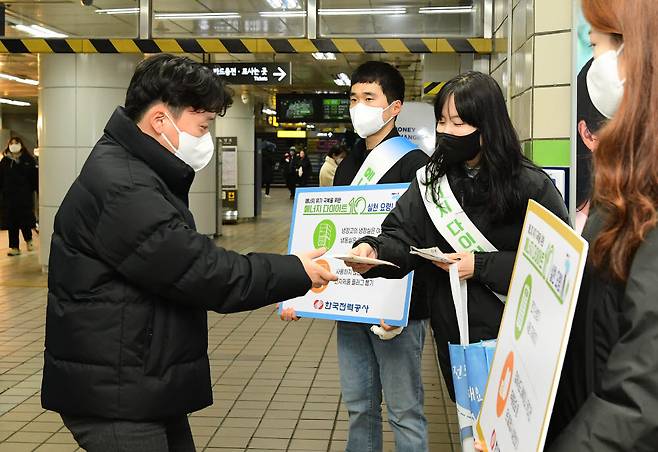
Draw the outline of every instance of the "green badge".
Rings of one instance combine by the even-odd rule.
[[[313,242],[316,249],[322,248],[331,249],[336,239],[336,229],[335,225],[332,221],[328,220],[324,220],[319,223],[315,229],[313,237]]]
[[[522,334],[530,308],[532,288],[532,280],[531,275],[528,275],[525,280],[522,288],[516,315],[515,328],[515,337],[517,341]]]

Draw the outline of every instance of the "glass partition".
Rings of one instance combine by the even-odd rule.
[[[483,26],[482,0],[463,1],[457,0],[420,1],[415,0],[318,0],[318,17],[319,35],[326,37],[339,37],[343,36],[358,37],[473,37],[482,36]]]
[[[152,32],[154,37],[220,37],[224,38],[247,37],[267,37],[271,38],[302,37],[306,36],[306,0],[249,0],[245,1],[211,0],[182,1],[176,0],[153,0]]]
[[[80,1],[65,1],[44,0],[42,1],[18,1],[4,4],[5,12],[5,28],[3,36],[9,38],[64,38],[68,37],[105,38],[133,38],[138,36],[138,25],[139,13],[138,2],[134,0],[94,0],[90,6],[83,5]]]

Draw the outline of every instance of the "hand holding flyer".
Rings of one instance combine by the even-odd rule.
[[[343,254],[331,256],[332,258],[344,261],[346,263],[364,264],[368,265],[379,266],[379,265],[392,266],[398,268],[400,267],[391,262],[383,260],[365,257],[352,255],[353,254]]]
[[[434,247],[430,248],[420,249],[412,246],[411,249],[410,254],[417,255],[431,261],[441,263],[448,264],[452,264],[456,263],[456,261],[447,257],[438,247]]]

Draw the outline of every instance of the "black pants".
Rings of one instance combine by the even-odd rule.
[[[290,195],[291,199],[295,196],[296,188],[296,181],[292,179],[287,179],[286,182],[287,187],[290,192]]]
[[[265,190],[265,194],[268,195],[270,194],[271,186],[271,182],[265,182],[264,184]]]
[[[11,227],[8,229],[9,241],[9,248],[19,248],[19,228],[21,232],[22,230],[23,237],[26,242],[32,241],[32,232],[31,228],[27,227],[20,227],[22,228],[15,227]]]
[[[72,433],[79,446],[90,452],[195,452],[195,447],[188,420],[186,415],[160,421],[148,422],[138,422],[62,415],[63,422]]]

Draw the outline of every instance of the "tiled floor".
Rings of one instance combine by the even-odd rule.
[[[327,321],[303,319],[293,323],[282,322],[274,314],[274,307],[248,313],[228,315],[209,314],[209,353],[212,369],[215,405],[189,416],[198,450],[227,452],[232,451],[282,450],[299,451],[343,451],[347,434],[347,414],[341,403],[336,352],[335,323]],[[6,257],[7,235],[2,231],[0,241],[0,451],[80,451],[56,413],[44,411],[40,406],[39,391],[41,378],[46,296],[46,277],[40,273],[36,251],[12,258]],[[224,227],[224,235],[217,243],[241,252],[259,251],[284,252],[286,247],[291,205],[284,190],[274,190],[272,199],[266,199],[262,218],[256,222]],[[433,345],[428,334],[423,363],[423,374],[430,433],[430,452],[457,451],[458,433],[454,409],[440,379]],[[394,451],[392,434],[385,425],[385,451]]]

